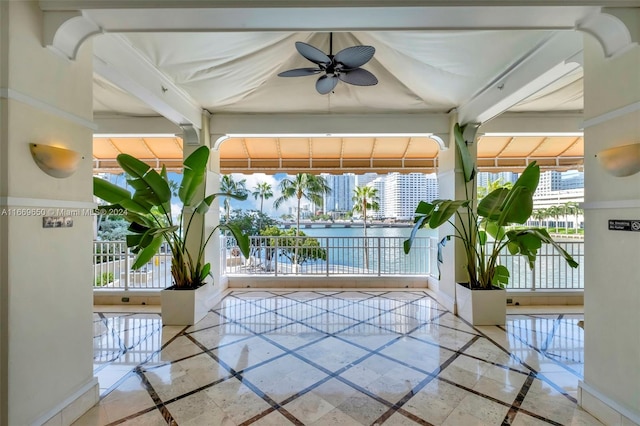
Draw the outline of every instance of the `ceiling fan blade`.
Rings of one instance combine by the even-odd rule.
[[[327,94],[333,90],[336,86],[339,80],[335,75],[324,75],[320,76],[316,82],[316,90],[321,94]]]
[[[331,59],[322,51],[308,44],[301,42],[296,42],[295,44],[296,48],[300,54],[308,60],[314,63],[319,64],[327,65],[331,63]]]
[[[335,55],[334,61],[343,64],[345,68],[349,69],[352,68],[357,68],[368,62],[373,56],[375,52],[375,48],[371,46],[353,46],[342,50]]]
[[[295,77],[313,75],[321,72],[322,71],[318,68],[301,68],[297,69],[294,69],[282,72],[278,74],[278,76],[283,77]]]
[[[376,85],[378,82],[377,78],[370,72],[361,68],[357,68],[352,70],[346,70],[340,73],[338,77],[342,81],[349,84],[360,86],[369,86]]]

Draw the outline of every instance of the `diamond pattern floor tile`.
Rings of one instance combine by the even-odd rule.
[[[179,426],[220,425],[332,425],[499,425],[578,424],[599,425],[598,421],[576,407],[577,384],[584,368],[583,331],[576,326],[582,315],[510,315],[504,328],[474,328],[446,310],[424,291],[294,291],[242,290],[231,293],[200,322],[192,327],[162,327],[158,314],[140,313],[94,313],[94,368],[101,385],[101,402],[78,420],[77,425],[119,424],[132,425],[172,423]]]

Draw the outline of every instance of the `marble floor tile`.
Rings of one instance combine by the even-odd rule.
[[[99,403],[74,423],[81,426],[120,424],[126,425],[223,426],[246,425],[281,426],[291,424],[321,426],[398,425],[533,425],[550,424],[595,426],[601,423],[576,406],[577,387],[584,370],[584,334],[576,323],[584,317],[579,311],[539,307],[527,310],[510,308],[505,327],[473,327],[444,309],[425,291],[379,291],[367,289],[343,291],[335,290],[243,290],[230,292],[200,323],[189,327],[163,327],[158,312],[129,309],[121,311],[101,306],[94,314],[94,371],[99,380],[101,395]]]

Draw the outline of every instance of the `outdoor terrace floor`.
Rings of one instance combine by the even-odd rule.
[[[162,327],[159,313],[146,305],[140,313],[117,312],[107,307],[95,312],[95,370],[101,385],[101,401],[75,424],[81,425],[128,424],[135,425],[377,425],[600,425],[598,421],[576,406],[577,384],[583,373],[583,332],[576,324],[583,316],[576,307],[552,307],[510,308],[506,327],[472,327],[442,308],[426,291],[242,291],[233,291],[198,324],[190,327]]]

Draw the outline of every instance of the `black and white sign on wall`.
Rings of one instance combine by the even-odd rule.
[[[625,231],[640,232],[640,220],[633,220],[613,219],[608,220],[608,230]]]

